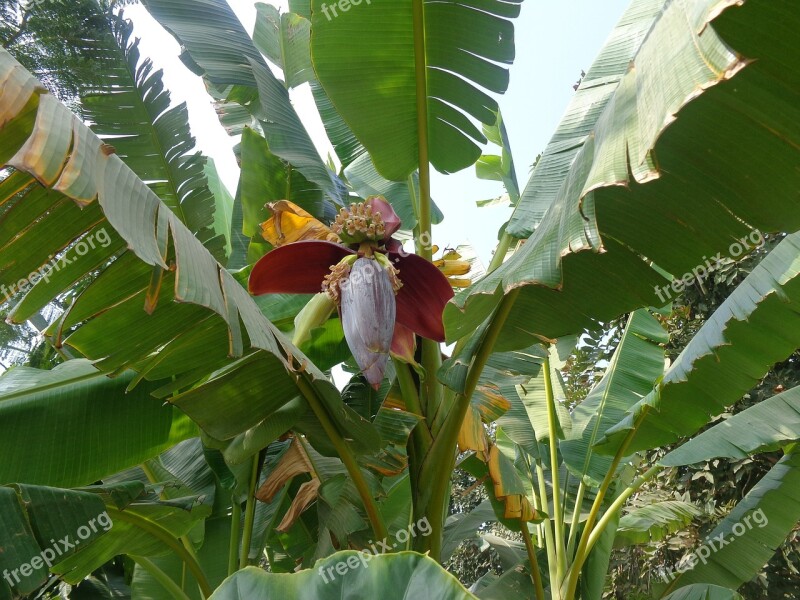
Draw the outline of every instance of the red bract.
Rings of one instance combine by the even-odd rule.
[[[325,276],[330,272],[330,268],[346,257],[356,253],[341,245],[324,241],[301,241],[274,249],[254,265],[249,280],[249,290],[254,296],[273,293],[306,294],[323,292],[322,282]]]
[[[354,256],[356,252],[340,245],[329,242],[312,240],[298,242],[277,248],[258,261],[252,270],[249,281],[250,292],[255,295],[274,293],[318,293],[323,290],[322,282],[332,267],[348,256]],[[432,263],[416,255],[390,252],[385,254],[398,270],[398,277],[403,285],[396,296],[397,308],[396,321],[421,336],[438,341],[444,341],[444,330],[442,316],[445,306],[453,296],[453,291],[446,278]]]
[[[390,351],[392,355],[407,363],[414,363],[415,359],[416,341],[414,332],[399,323],[396,322]]]
[[[413,333],[438,341],[444,341],[443,312],[446,304],[454,295],[449,282],[436,266],[421,257],[403,252],[401,244],[389,237],[400,228],[400,220],[388,202],[379,197],[372,197],[365,202],[342,210],[336,220],[336,229],[353,247],[317,240],[299,241],[276,248],[256,263],[250,275],[249,286],[251,293],[258,295],[273,293],[313,293],[326,292],[336,301],[341,315],[346,339],[355,359],[368,381],[375,387],[380,385],[390,349],[402,360],[413,359]]]
[[[384,240],[390,239],[392,235],[398,231],[402,225],[399,217],[391,206],[386,200],[379,196],[372,196],[364,204],[371,207],[374,213],[380,214],[385,225],[385,235]]]

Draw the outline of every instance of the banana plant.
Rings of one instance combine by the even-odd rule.
[[[139,54],[125,23],[111,16],[109,35],[98,41],[110,83],[82,93],[83,121],[61,104],[5,50],[0,50],[0,281],[14,321],[25,321],[57,298],[67,307],[43,332],[68,362],[53,373],[13,371],[0,380],[0,413],[31,470],[12,462],[3,481],[24,550],[0,540],[0,568],[40,546],[52,523],[33,501],[34,493],[53,499],[77,531],[89,503],[101,498],[117,527],[27,582],[0,580],[0,599],[28,593],[54,575],[74,584],[120,553],[135,560],[132,584],[136,597],[233,598],[282,592],[289,597],[367,595],[391,582],[390,595],[473,596],[439,566],[457,536],[447,522],[451,474],[457,464],[485,484],[494,518],[520,535],[522,543],[503,542],[506,572],[475,585],[478,598],[519,590],[531,597],[567,600],[601,598],[612,548],[656,539],[686,526],[698,510],[691,504],[628,505],[631,498],[661,470],[714,458],[782,449],[786,455],[718,527],[717,536],[736,535],[732,551],[686,570],[658,592],[664,598],[733,598],[796,524],[800,509],[790,498],[799,436],[791,393],[750,409],[750,416],[775,415],[785,427],[752,429],[733,450],[722,432],[744,429],[747,417],[720,423],[653,465],[645,452],[692,437],[800,345],[798,314],[797,109],[797,46],[769,32],[799,24],[800,14],[788,0],[634,0],[586,77],[526,186],[520,189],[497,99],[507,89],[520,2],[395,0],[358,3],[291,2],[289,14],[260,3],[252,37],[224,0],[143,0],[148,11],[179,41],[185,66],[203,79],[225,128],[240,135],[241,180],[233,204],[193,146],[183,107],[171,109],[161,78]],[[514,210],[485,275],[470,277],[471,263],[435,246],[434,225],[441,220],[430,193],[431,168],[449,174],[477,164],[477,175],[503,181]],[[737,258],[751,239],[770,231],[788,234],[720,308],[666,372],[659,311],[711,256]],[[624,314],[631,315],[604,377],[576,407],[565,395],[558,374],[580,336]],[[321,158],[291,101],[290,90],[308,82],[341,168]],[[33,448],[33,416],[52,407],[64,412],[64,446]],[[737,534],[737,525],[757,512],[770,518],[769,528]],[[332,381],[334,366],[353,376],[342,391]],[[720,565],[741,553],[749,555],[730,571]],[[488,140],[501,148],[500,157],[483,153]],[[105,393],[120,413],[98,405]],[[86,439],[77,425],[88,410]],[[491,518],[486,505],[472,520]],[[252,568],[266,559],[271,573]]]

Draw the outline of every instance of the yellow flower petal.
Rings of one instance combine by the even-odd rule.
[[[296,204],[286,200],[282,200],[268,205],[273,214],[270,219],[261,224],[263,238],[276,247],[304,240],[323,240],[335,242],[340,242],[339,238],[324,224]]]

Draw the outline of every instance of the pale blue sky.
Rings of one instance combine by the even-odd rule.
[[[521,15],[516,21],[516,60],[511,69],[511,83],[507,94],[499,99],[508,130],[520,184],[523,189],[535,156],[544,149],[574,92],[572,87],[579,77],[581,69],[588,69],[628,4],[629,0],[524,0]],[[201,80],[186,69],[178,59],[178,44],[153,21],[141,6],[130,6],[126,12],[136,25],[135,33],[142,38],[141,50],[165,71],[165,81],[172,93],[174,102],[186,101],[189,106],[192,130],[202,151],[215,159],[224,181],[235,192],[238,170],[231,150],[235,141],[228,137],[218,122]],[[445,222],[434,230],[434,242],[443,247],[472,243],[486,264],[497,241],[497,231],[510,215],[510,207],[476,208],[475,201],[499,196],[503,193],[502,184],[478,180],[472,167],[449,177],[434,173],[432,195],[445,214]],[[308,89],[304,86],[292,93],[292,100],[324,157],[331,152]],[[247,30],[252,31],[256,13],[251,0],[228,0]],[[287,10],[284,0],[273,4]]]

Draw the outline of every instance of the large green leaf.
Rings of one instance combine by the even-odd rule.
[[[365,455],[360,462],[374,471],[387,477],[396,476],[402,474],[408,465],[406,450],[408,439],[412,431],[421,420],[420,416],[406,411],[381,407],[373,420],[373,424],[381,436],[382,440],[386,443],[386,447],[377,455]]]
[[[273,415],[296,401],[299,395],[294,379],[278,376],[280,360],[263,351],[251,355],[211,375],[207,382],[197,388],[173,397],[169,400],[191,417],[206,433],[219,440],[229,440],[262,424],[269,425]],[[382,445],[380,433],[370,422],[364,419],[342,401],[341,395],[329,381],[319,379],[315,383],[320,399],[325,405],[329,418],[338,424],[343,434],[350,442],[354,450],[361,453],[370,453],[378,451]],[[271,428],[271,433],[276,438],[284,432],[277,428]],[[307,409],[305,413],[316,425],[317,421]],[[274,441],[263,436],[260,443]]]
[[[73,487],[90,484],[107,476],[150,459],[181,441],[196,435],[196,426],[176,409],[167,407],[148,395],[153,386],[143,386],[126,395],[125,389],[131,379],[130,374],[111,380],[84,360],[73,360],[63,364],[50,371],[20,367],[13,369],[0,378],[0,454],[5,458],[0,464],[0,483],[15,482],[62,487]]]
[[[252,129],[247,128],[243,131],[241,146],[241,198],[243,213],[243,223],[242,232],[249,237],[256,235],[260,237],[261,230],[259,225],[272,215],[265,204],[283,199],[290,200],[314,216],[333,218],[331,214],[326,214],[327,208],[322,194],[316,186],[311,185],[301,174],[272,153],[265,139]]]
[[[319,82],[315,78],[310,84],[313,96],[324,127],[330,141],[342,165],[342,169],[346,168],[361,156],[367,154],[365,149],[342,118]]]
[[[444,312],[448,339],[455,340],[476,329],[507,292],[520,290],[497,346],[502,348],[530,346],[539,334],[549,338],[596,328],[600,322],[641,306],[660,304],[654,287],[665,283],[643,258],[680,277],[718,254],[737,257],[743,250],[737,240],[754,232],[800,230],[800,214],[796,209],[800,155],[800,103],[796,102],[800,85],[792,67],[800,58],[800,49],[785,36],[769,35],[768,31],[784,31],[800,21],[791,1],[749,0],[741,5],[725,0],[671,1],[655,21],[614,92],[596,118],[593,133],[576,141],[583,144],[567,169],[556,164],[534,175],[539,185],[557,191],[543,218],[526,217],[524,226],[535,232],[511,260],[459,296]],[[619,78],[619,67],[610,74]]]
[[[11,162],[40,178],[41,184],[19,171],[4,181],[10,185],[2,199],[11,203],[3,218],[18,221],[17,236],[1,242],[2,282],[16,287],[32,273],[41,273],[46,286],[48,273],[59,286],[36,299],[39,306],[82,279],[107,266],[113,252],[126,245],[132,249],[110,266],[72,305],[58,329],[50,331],[60,344],[62,332],[88,319],[89,330],[72,340],[83,347],[84,355],[109,359],[103,366],[110,371],[142,359],[190,327],[178,315],[199,317],[199,304],[211,309],[229,326],[230,336],[223,329],[216,332],[228,338],[231,353],[243,351],[239,313],[251,324],[253,344],[278,349],[270,334],[271,326],[263,320],[243,289],[226,273],[175,214],[116,156],[103,151],[102,142],[64,107],[49,95],[42,95],[35,130]],[[34,80],[19,67],[7,53],[0,55],[0,65],[8,92],[32,90]],[[111,339],[107,330],[91,333],[93,316],[103,314],[104,326],[135,321],[139,336]],[[161,291],[161,309],[149,320],[142,320],[144,306],[153,311]],[[163,271],[169,268],[165,259],[174,256],[177,277]],[[196,303],[192,308],[169,303],[173,299]],[[42,183],[61,192],[46,191]],[[4,145],[6,129],[0,131]],[[173,282],[174,290],[163,289]]]
[[[800,387],[796,387],[761,402],[725,420],[669,453],[659,463],[665,466],[677,466],[694,464],[721,457],[733,459],[741,459],[753,454],[774,451],[793,442],[800,440]]]
[[[272,61],[283,69],[287,84],[291,87],[299,72],[303,74],[299,78],[309,80],[316,105],[328,136],[341,162],[346,179],[356,193],[363,199],[373,195],[381,195],[388,199],[400,216],[404,229],[411,231],[418,224],[413,195],[419,187],[419,177],[415,172],[409,181],[397,182],[388,181],[378,173],[371,158],[338,112],[313,73],[310,56],[310,22],[296,14],[277,14],[275,8],[267,5],[258,5],[259,14],[253,40]],[[441,222],[443,216],[434,203],[432,209],[432,220],[434,224]],[[298,188],[294,182],[291,187],[292,194]],[[313,214],[319,214],[312,209],[306,209]],[[291,198],[298,204],[303,205],[300,201]]]
[[[507,89],[509,78],[506,66],[514,60],[514,29],[510,19],[519,15],[519,2],[480,0],[436,2],[420,0],[330,4],[316,0],[312,4],[312,57],[318,78],[340,114],[370,153],[379,173],[389,180],[403,181],[420,166],[421,157],[428,156],[434,167],[447,174],[468,167],[479,158],[485,137],[471,119],[493,125],[498,103],[481,89],[502,93]],[[427,149],[419,149],[420,140],[427,140]]]
[[[232,498],[207,461],[206,456],[211,460],[219,459],[219,454],[203,446],[198,438],[187,441],[147,463],[150,474],[158,482],[162,497],[172,499],[200,496],[205,504],[213,505],[214,511],[210,517],[198,523],[187,536],[196,549],[196,557],[212,587],[216,587],[227,577],[228,553],[231,534],[231,522],[230,509]],[[187,596],[200,600],[199,588],[194,577],[185,567],[179,556],[171,555],[151,558],[152,562],[184,589]],[[131,584],[133,593],[138,600],[158,600],[168,594],[149,572],[136,565]],[[264,512],[266,505],[257,505],[257,511]],[[252,470],[249,464],[246,469],[249,477]],[[232,485],[234,478],[230,475]]]
[[[634,508],[620,518],[613,546],[618,548],[638,544],[645,544],[663,539],[667,536],[688,526],[694,518],[703,513],[696,505],[688,502],[669,500]]]
[[[162,555],[171,551],[165,542],[152,534],[156,530],[173,539],[185,534],[200,520],[210,514],[210,507],[198,503],[194,497],[180,502],[159,502],[147,493],[141,483],[130,482],[107,486],[96,486],[73,490],[17,484],[0,488],[0,513],[4,517],[0,523],[0,570],[11,572],[16,593],[28,593],[44,583],[48,570],[74,585],[115,556],[126,553],[144,556]],[[9,588],[5,579],[0,582],[0,598],[9,598]],[[19,569],[18,576],[13,575],[15,569]]]
[[[202,239],[210,235],[214,223],[215,201],[204,172],[206,160],[200,153],[190,154],[196,143],[189,130],[187,107],[185,103],[172,107],[170,95],[164,86],[161,71],[155,71],[151,59],[141,60],[137,41],[131,42],[132,23],[114,19],[112,23],[114,33],[99,42],[107,47],[102,60],[98,60],[98,67],[103,73],[103,85],[83,91],[81,98],[81,115],[91,123],[92,132],[113,146],[115,152],[159,197],[187,226],[196,235]]]
[[[744,600],[744,597],[733,590],[712,585],[706,584],[695,584],[683,587],[667,596],[664,600]]]
[[[271,152],[288,162],[309,180],[319,186],[334,203],[341,204],[345,195],[344,186],[326,164],[321,159],[308,133],[292,105],[287,91],[265,64],[249,59],[257,85],[259,99],[249,105],[254,116],[260,121],[270,148]]]
[[[257,15],[253,38],[255,45],[268,59],[283,71],[286,87],[292,88],[312,80],[314,75],[310,54],[310,21],[295,13],[280,13],[279,9],[273,5],[256,2]]]
[[[759,382],[773,364],[788,357],[800,343],[800,234],[791,234],[784,239],[748,276],[704,324],[666,373],[662,381],[599,440],[596,449],[605,454],[613,454],[625,438],[635,429],[627,447],[630,452],[662,446],[694,433]]]
[[[104,146],[104,151],[116,153],[161,199],[192,232],[218,257],[225,253],[221,238],[214,239],[216,233],[225,233],[224,198],[217,199],[208,184],[206,158],[198,153],[192,154],[194,140],[189,131],[187,108],[184,104],[170,108],[170,95],[164,88],[160,71],[154,72],[151,61],[140,59],[137,42],[130,43],[131,24],[114,17],[107,17],[97,13],[97,23],[107,23],[107,29],[96,29],[96,39],[84,39],[80,41],[96,69],[106,76],[81,91],[81,113],[98,136],[113,145]],[[32,317],[55,296],[65,291],[88,273],[103,266],[112,257],[125,250],[124,240],[113,234],[105,219],[99,219],[88,238],[93,251],[82,255],[73,248],[67,251],[67,262],[36,284],[14,308],[11,318],[19,322]],[[23,231],[34,218],[34,212],[48,209],[45,198],[32,189],[26,196],[28,200],[11,209],[4,219],[9,232]],[[30,238],[25,238],[28,245],[35,242]],[[38,197],[41,202],[30,202]],[[51,206],[56,198],[50,197]]]
[[[310,2],[298,9],[290,3],[290,13],[281,13],[273,6],[261,3],[256,4],[258,14],[253,36],[254,43],[270,61],[282,70],[287,88],[291,88],[305,82],[309,83],[318,110],[327,134],[344,169],[367,152],[339,114],[317,79],[313,69],[310,50],[311,23]],[[297,10],[301,10],[301,14],[295,14]]]
[[[491,356],[482,372],[479,382],[472,399],[472,407],[480,413],[484,422],[488,423],[496,420],[504,433],[532,457],[538,458],[540,454],[540,441],[547,437],[547,426],[542,427],[542,422],[546,423],[546,404],[544,394],[544,380],[541,371],[542,361],[549,351],[538,345],[520,351],[497,353]],[[439,376],[445,384],[462,392],[467,368],[481,339],[477,336],[465,347],[463,352],[447,360]],[[560,419],[567,423],[570,415],[560,401],[558,407]],[[554,369],[553,375],[559,398],[564,398],[561,383],[557,373]]]
[[[346,598],[381,598],[388,600],[420,597],[441,600],[468,599],[475,597],[465,590],[457,580],[429,557],[410,552],[374,556],[354,551],[344,551],[318,562],[313,569],[301,571],[293,574],[275,574],[251,567],[237,573],[228,579],[215,592],[209,600],[249,600],[253,598],[279,597],[288,600],[304,598],[314,598],[320,600]]]
[[[206,534],[203,546],[196,551],[197,560],[212,587],[219,586],[227,576],[227,562],[231,531],[230,518],[218,517],[209,519],[205,522]],[[185,580],[183,588],[186,595],[194,600],[202,600],[196,581],[191,572],[184,573],[184,564],[175,554],[153,558],[152,562],[179,585]],[[138,600],[163,600],[170,593],[146,571],[137,565],[134,571],[131,586],[133,596]]]
[[[694,560],[687,558],[683,573],[678,572],[665,593],[692,583],[707,583],[733,589],[737,589],[756,575],[768,561],[800,520],[800,499],[796,493],[800,483],[800,452],[791,452],[786,455],[755,485],[733,510],[706,538],[703,545],[695,550]]]
[[[619,344],[602,379],[572,413],[572,431],[568,438],[560,443],[560,449],[564,460],[571,473],[598,487],[613,463],[611,457],[596,455],[591,448],[612,425],[616,424],[630,408],[651,390],[664,371],[664,351],[661,345],[667,342],[668,336],[656,318],[642,308],[630,316]]]
[[[100,497],[91,493],[34,486],[18,486],[0,487],[0,513],[3,517],[0,521],[0,569],[11,576],[0,580],[0,598],[11,598],[10,582],[14,581],[15,596],[27,594],[35,590],[46,581],[49,567],[74,554],[80,547],[80,542],[90,543],[106,533],[112,524],[106,520],[105,505]],[[66,547],[59,542],[66,537]],[[94,520],[94,531],[89,523]],[[42,561],[46,555],[49,564]],[[102,522],[98,526],[98,516]],[[51,540],[59,540],[57,545]]]
[[[0,272],[2,283],[11,283],[46,264],[55,250],[81,245],[80,236],[104,217],[130,249],[101,273],[48,331],[58,345],[63,343],[96,362],[100,370],[118,372],[133,367],[150,380],[175,379],[160,390],[162,397],[185,389],[222,367],[229,374],[233,358],[244,355],[246,343],[257,351],[236,366],[248,365],[258,353],[266,357],[258,380],[270,386],[272,407],[291,401],[297,396],[295,385],[300,376],[312,382],[329,418],[337,422],[346,438],[357,440],[357,445],[377,447],[380,437],[370,424],[348,415],[339,395],[327,378],[269,322],[238,280],[223,268],[172,211],[115,155],[103,151],[101,141],[62,105],[40,89],[34,78],[2,50],[0,54],[0,78],[5,81],[0,113],[13,116],[30,104],[30,98],[37,97],[39,110],[34,130],[10,164],[40,178],[41,184],[18,171],[13,185],[4,180],[7,196],[24,215],[29,202],[20,202],[19,189],[38,198],[38,210],[46,215],[24,229],[22,234],[0,249],[0,265],[7,257],[12,268]],[[251,411],[224,432],[229,438],[242,433],[264,419]],[[7,136],[7,127],[0,130],[0,142],[4,145],[17,138]],[[23,246],[25,261],[12,260]],[[224,414],[225,407],[217,404],[215,414]],[[56,189],[59,193],[47,191],[42,184]],[[225,400],[238,403],[235,396]]]
[[[182,60],[196,73],[202,76],[215,96],[242,105],[260,123],[272,153],[291,164],[302,173],[307,180],[316,184],[332,201],[340,203],[343,191],[342,185],[321,159],[309,135],[291,103],[287,89],[273,74],[235,14],[225,0],[146,0],[142,2],[150,12],[179,42],[183,48]]]
[[[299,398],[298,398],[285,404],[256,426],[238,435],[226,444],[223,451],[226,461],[231,464],[241,464],[247,460],[291,429],[308,411],[308,406]]]
[[[525,545],[523,541],[513,540],[488,533],[481,536],[481,540],[497,552],[498,558],[504,570],[509,570],[523,563],[527,564],[528,559]],[[541,548],[536,553],[541,555],[545,553]]]
[[[53,572],[69,583],[76,584],[102,565],[120,554],[150,557],[164,556],[174,553],[174,549],[162,539],[162,535],[172,540],[174,544],[180,544],[179,538],[186,535],[200,522],[208,517],[212,508],[191,498],[175,501],[163,502],[152,499],[142,500],[132,503],[123,510],[115,510],[113,506],[107,506],[107,511],[113,523],[113,527],[104,535],[68,558],[53,566]],[[161,535],[154,534],[157,530]]]

